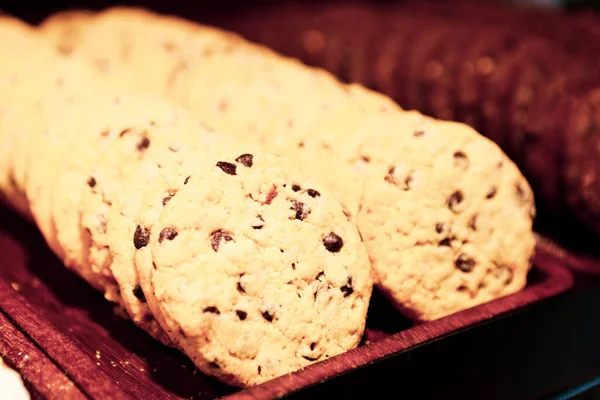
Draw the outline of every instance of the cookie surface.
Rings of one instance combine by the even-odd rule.
[[[259,155],[232,155],[226,159],[213,159],[211,168],[197,171],[167,203],[154,227],[149,244],[154,264],[151,276],[154,293],[145,295],[155,296],[170,331],[175,332],[178,343],[202,371],[233,385],[245,386],[259,383],[337,354],[358,345],[363,331],[371,284],[368,260],[357,231],[324,189],[296,175],[287,173],[285,160]]]
[[[378,285],[401,311],[415,320],[432,320],[517,291],[524,287],[535,243],[531,228],[535,210],[531,189],[514,164],[490,140],[482,140],[463,124],[428,120],[414,125],[412,131],[402,131],[403,141],[395,134],[373,134],[371,142],[363,144],[362,151],[370,157],[371,170],[361,201],[357,222],[368,249]]]

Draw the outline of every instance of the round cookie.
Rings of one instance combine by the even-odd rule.
[[[356,228],[348,222],[340,207],[322,187],[287,171],[286,160],[254,153],[251,164],[248,158],[232,153],[227,159],[212,157],[212,168],[199,170],[187,180],[187,184],[172,197],[162,211],[149,242],[153,263],[151,276],[154,292],[145,295],[155,297],[170,332],[174,332],[173,338],[202,371],[233,385],[244,386],[254,385],[355,347],[361,339],[371,290],[371,281],[367,257]]]
[[[122,244],[114,246],[115,250],[122,246],[121,252],[125,255],[133,250],[135,263],[135,274],[129,275],[127,283],[119,282],[126,296],[132,293],[125,301],[130,303],[128,307],[133,311],[134,318],[144,321],[156,326],[155,320],[160,322],[165,320],[154,296],[145,293],[154,293],[151,278],[151,274],[153,267],[152,255],[147,243],[153,232],[153,226],[157,221],[162,210],[170,200],[187,182],[187,178],[197,170],[205,170],[212,167],[206,157],[208,153],[212,158],[220,154],[231,153],[238,153],[245,156],[236,157],[250,166],[253,156],[248,155],[255,153],[257,149],[256,145],[237,140],[233,142],[227,143],[230,138],[217,134],[203,136],[200,140],[183,140],[175,144],[171,148],[176,160],[170,167],[160,169],[151,185],[146,185],[143,191],[143,196],[134,200],[141,200],[132,207],[138,209],[133,222],[124,220],[121,216],[119,224],[125,224],[129,226],[126,239],[119,233],[119,240]],[[176,332],[171,332],[167,324],[163,321],[161,324],[170,336],[176,335]],[[118,265],[114,257],[113,262],[113,272]],[[112,223],[109,219],[109,230]],[[129,196],[128,201],[133,197]],[[202,157],[197,156],[202,153]]]
[[[64,264],[74,268],[97,288],[102,291],[109,300],[119,302],[118,290],[110,269],[110,255],[105,242],[106,208],[110,206],[111,199],[105,197],[104,190],[115,190],[110,181],[103,180],[102,172],[109,166],[127,162],[120,155],[110,153],[122,148],[117,142],[127,143],[129,149],[140,149],[133,157],[143,154],[146,144],[143,127],[149,128],[153,125],[168,125],[176,119],[178,109],[172,104],[162,100],[133,95],[117,95],[96,88],[87,93],[81,93],[71,111],[76,116],[66,129],[78,133],[68,148],[76,150],[71,157],[65,157],[59,165],[60,175],[56,181],[52,201],[52,217],[56,226],[58,241],[65,251]],[[92,207],[92,212],[83,213],[85,207]],[[85,198],[84,194],[93,198]],[[131,130],[131,127],[141,128]],[[100,207],[101,211],[93,207]],[[100,175],[94,176],[97,171]]]
[[[211,132],[199,122],[196,122],[191,118],[178,118],[178,122],[167,128],[163,127],[156,132],[168,140],[153,140],[144,158],[135,171],[125,174],[118,168],[112,169],[113,176],[104,180],[118,182],[118,186],[111,195],[112,203],[105,217],[107,229],[105,238],[110,254],[103,262],[110,262],[110,269],[119,286],[122,304],[133,321],[153,336],[166,344],[171,344],[168,338],[154,319],[148,307],[144,292],[140,286],[135,267],[135,253],[137,245],[134,239],[136,232],[136,218],[146,192],[151,191],[161,182],[162,175],[174,176],[179,175],[184,159],[191,160],[202,156],[203,152],[214,146],[214,142],[225,140],[222,134]]]
[[[97,77],[84,63],[73,60],[69,62],[56,62],[54,58],[46,60],[46,73],[41,76],[34,76],[19,86],[18,94],[11,101],[21,111],[14,116],[15,127],[24,137],[14,148],[13,169],[13,176],[16,183],[25,193],[32,217],[51,248],[60,259],[64,255],[56,240],[56,236],[52,226],[50,212],[50,193],[54,186],[53,181],[58,174],[55,168],[64,154],[63,150],[67,148],[70,141],[69,133],[78,131],[68,126],[77,117],[71,116],[70,109],[75,94]]]
[[[377,284],[403,313],[416,320],[432,320],[520,290],[524,287],[535,243],[531,227],[535,211],[531,189],[514,164],[490,141],[477,136],[463,124],[425,120],[408,131],[404,130],[389,136],[375,129],[370,142],[363,142],[362,151],[369,156],[371,169],[360,204],[357,223],[368,249]]]
[[[0,37],[12,40],[11,44],[0,41],[0,50],[8,54],[14,54],[14,56],[0,63],[0,141],[4,144],[0,148],[0,191],[9,204],[25,217],[30,218],[27,203],[22,190],[22,183],[13,174],[13,161],[15,157],[25,156],[25,154],[15,152],[14,149],[21,144],[26,137],[18,127],[25,125],[35,125],[35,120],[26,119],[22,121],[19,115],[21,104],[11,101],[14,96],[20,96],[22,91],[30,91],[33,86],[33,81],[39,80],[44,74],[38,74],[39,65],[48,61],[48,57],[51,55],[34,34],[19,24],[9,24],[0,23]]]

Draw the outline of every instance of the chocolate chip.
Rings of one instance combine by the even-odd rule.
[[[214,362],[210,362],[209,365],[211,367],[217,369],[221,368],[220,367],[216,361],[212,361]]]
[[[419,131],[414,131],[413,134],[414,137],[420,137],[424,136],[425,132],[421,130],[417,130]]]
[[[168,196],[163,198],[162,201],[163,206],[166,206],[169,201],[170,201],[173,196],[174,195],[170,195]]]
[[[463,202],[464,198],[464,197],[463,193],[459,190],[457,190],[449,197],[447,201],[447,205],[450,210],[454,212],[457,212],[457,207]]]
[[[184,181],[184,185],[185,185],[190,181],[188,180],[192,177],[190,176],[188,176]]]
[[[340,251],[343,246],[343,241],[341,237],[332,232],[331,231],[328,235],[323,238],[323,244],[327,250],[333,253],[336,253]]]
[[[296,184],[292,184],[292,187],[291,187],[294,192],[297,192],[301,190],[301,187],[300,186]]]
[[[146,137],[145,137],[138,143],[137,148],[137,150],[140,151],[146,150],[150,145],[150,140]]]
[[[90,188],[94,188],[95,187],[97,183],[94,177],[90,177],[87,181],[87,183]]]
[[[492,199],[497,193],[497,188],[494,186],[492,186],[486,195],[486,199]]]
[[[273,315],[268,312],[270,311],[263,311],[262,314],[263,318],[269,322],[272,322],[273,320]]]
[[[305,356],[301,356],[305,359],[309,361],[315,361],[319,359],[321,357],[319,356],[315,357]]]
[[[134,233],[133,241],[135,248],[139,250],[140,249],[148,245],[150,238],[150,230],[146,228],[139,225],[138,224]]]
[[[476,227],[478,216],[479,215],[475,214],[469,219],[468,224],[468,226],[471,230],[476,231],[477,231],[477,225]]]
[[[261,370],[262,370],[261,366],[258,366],[257,371],[259,375],[261,374]]]
[[[366,156],[360,156],[360,158],[363,162],[368,163],[370,163],[371,160],[370,157]]]
[[[237,175],[236,170],[236,165],[231,163],[220,161],[215,165],[218,167],[224,172],[227,174],[232,175]]]
[[[119,139],[120,138],[124,136],[128,133],[132,131],[134,129],[130,128],[125,128],[127,129],[122,130],[119,135]]]
[[[218,230],[211,233],[211,246],[214,251],[217,252],[220,246],[222,240],[229,241],[233,241],[232,237],[229,233],[222,230]]]
[[[467,169],[468,168],[470,164],[469,160],[467,156],[464,152],[460,151],[456,151],[453,155],[454,159],[454,165],[463,169]]]
[[[411,184],[413,181],[413,177],[414,176],[410,175],[406,177],[404,181],[404,185],[403,190],[406,191],[410,190],[411,188]]]
[[[528,199],[526,195],[525,189],[523,187],[521,183],[517,183],[515,186],[516,193],[519,200],[521,204],[526,204]]]
[[[294,218],[289,218],[292,219],[296,219],[302,221],[303,221],[310,212],[310,208],[303,203],[298,201],[294,199],[291,200],[292,207],[290,207],[290,209],[295,211],[295,215]]]
[[[245,290],[240,282],[238,280],[237,285],[237,290],[241,293],[246,293]]]
[[[469,257],[465,254],[461,252],[455,261],[455,266],[460,270],[463,272],[467,273],[472,271],[476,263],[474,259]]]
[[[165,228],[160,232],[158,242],[161,243],[166,239],[169,240],[173,240],[178,234],[178,232],[173,228]]]
[[[244,321],[247,317],[247,313],[245,311],[237,310],[236,309],[236,314],[240,320]]]
[[[205,313],[213,313],[219,315],[220,313],[220,311],[214,306],[210,306],[203,309],[204,314]]]
[[[324,276],[324,272],[322,271],[318,273],[315,279],[317,280],[321,280],[319,279]]]
[[[295,270],[296,269],[296,265],[297,264],[293,263],[291,265],[293,270],[294,269]]]
[[[347,284],[339,288],[343,294],[343,297],[347,297],[353,293],[354,292],[352,284],[352,278],[350,277],[348,277]]]
[[[438,245],[439,246],[444,246],[451,247],[451,238],[445,238],[439,242]]]
[[[140,285],[136,285],[132,291],[135,297],[143,303],[146,303],[146,300],[145,295]]]
[[[251,154],[243,154],[238,157],[237,157],[235,161],[240,163],[246,167],[250,168],[253,164],[253,155]]]
[[[437,233],[442,233],[444,229],[444,224],[442,223],[437,223],[435,229]]]
[[[320,193],[317,191],[313,189],[308,189],[307,192],[307,194],[311,197],[315,198],[320,196]]]
[[[395,180],[393,174],[394,176],[395,171],[395,167],[393,166],[391,166],[388,170],[388,174],[385,176],[384,181],[393,184],[395,184]]]

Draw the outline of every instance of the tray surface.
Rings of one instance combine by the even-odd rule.
[[[572,261],[568,254],[559,248],[540,240],[527,287],[519,293],[431,322],[415,326],[396,311],[376,291],[372,300],[364,343],[359,348],[291,374],[244,391],[229,387],[203,375],[184,355],[157,342],[132,324],[116,315],[112,305],[83,281],[63,267],[52,254],[35,228],[27,224],[12,212],[0,206],[0,355],[21,372],[34,398],[78,399],[83,397],[122,399],[133,398],[156,399],[206,399],[229,395],[233,398],[265,399],[287,394],[409,348],[568,290],[573,284],[572,274],[563,266]]]

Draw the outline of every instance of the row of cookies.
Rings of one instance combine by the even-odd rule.
[[[56,40],[58,50],[62,55],[83,54],[104,74],[129,74],[135,88],[161,94],[197,112],[212,126],[237,136],[250,135],[273,151],[290,155],[301,162],[303,167],[330,187],[356,221],[367,246],[377,279],[396,305],[412,318],[428,321],[522,287],[532,250],[531,222],[533,210],[531,191],[516,168],[497,147],[462,124],[442,123],[413,112],[404,112],[387,98],[356,85],[342,85],[324,71],[307,68],[298,62],[283,58],[268,49],[252,44],[234,35],[177,18],[161,16],[136,8],[112,8],[98,14],[79,12],[55,15],[41,25],[42,32]],[[518,237],[523,239],[510,255],[504,251],[505,242]],[[511,227],[498,227],[504,222],[497,215],[511,216]],[[469,268],[458,267],[463,259],[470,265],[479,265],[474,275]],[[404,267],[414,263],[437,264],[424,268]],[[508,278],[519,268],[521,278]],[[482,229],[471,223],[474,218]]]
[[[330,3],[313,6],[286,3],[215,18],[214,22],[307,63],[325,68],[344,80],[358,82],[389,95],[401,105],[441,119],[461,121],[470,125],[500,145],[524,172],[538,195],[539,204],[552,218],[549,225],[557,225],[556,216],[579,220],[592,231],[600,232],[600,211],[597,200],[600,195],[600,179],[596,178],[597,153],[585,160],[577,156],[589,148],[587,139],[600,140],[598,129],[588,116],[598,89],[599,17],[586,15],[575,16],[510,7],[487,2],[457,0],[446,2],[402,2],[398,4]]]
[[[121,93],[84,63],[47,58],[43,76],[32,76],[36,62],[28,69],[22,62],[4,66],[10,91],[3,91],[0,137],[11,167],[2,171],[24,197],[31,215],[55,253],[74,271],[130,313],[133,321],[159,340],[184,350],[202,371],[233,385],[244,386],[261,382],[357,346],[361,338],[372,286],[367,254],[355,225],[351,223],[326,188],[290,168],[287,161],[261,150],[258,146],[214,132],[194,116],[163,99]],[[3,186],[3,191],[10,200],[14,196]]]
[[[3,97],[2,142],[12,155],[0,171],[7,176],[1,190],[16,204],[25,204],[56,254],[110,299],[123,305],[134,322],[168,344],[181,348],[203,371],[235,385],[254,384],[358,345],[370,292],[368,260],[377,284],[400,310],[414,319],[431,320],[516,291],[524,286],[534,244],[531,230],[533,199],[530,188],[514,164],[494,144],[462,124],[438,122],[414,112],[401,111],[392,101],[356,85],[344,86],[323,71],[308,68],[226,32],[135,9],[114,8],[98,14],[76,12],[56,16],[30,35],[40,42],[48,73],[34,74],[39,62],[11,62],[3,77],[13,97]],[[268,161],[254,145],[285,155],[291,165],[299,165],[308,178],[294,179],[284,172],[287,161]],[[150,96],[165,96],[193,111],[193,116],[168,102]],[[144,95],[114,95],[114,91],[140,92]],[[227,135],[213,134],[204,122]]]

